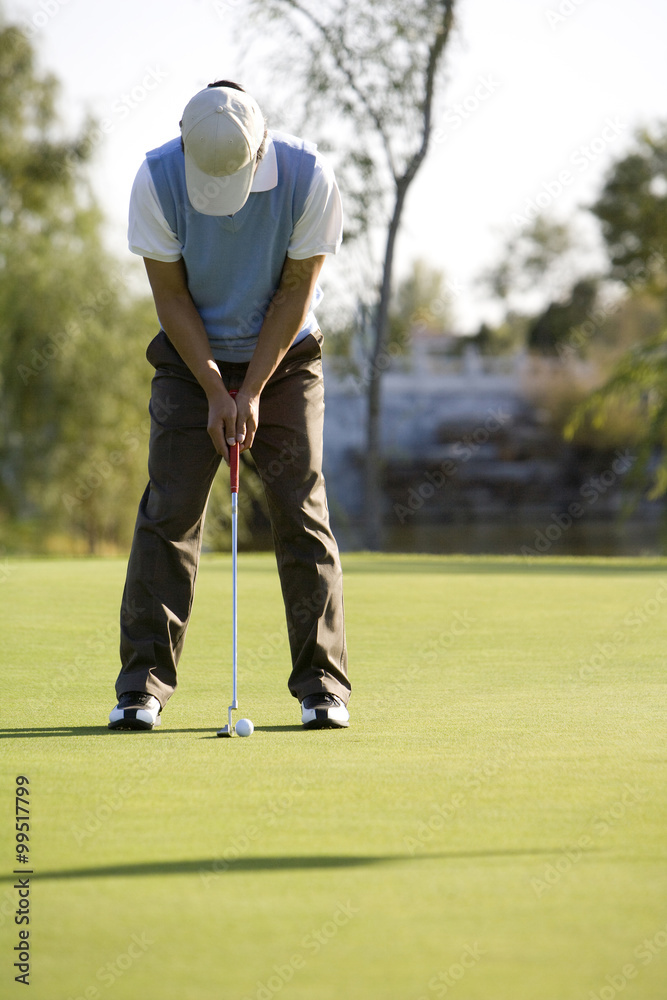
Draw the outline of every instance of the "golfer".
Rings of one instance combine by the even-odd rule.
[[[337,253],[343,233],[340,195],[331,168],[312,143],[268,129],[256,101],[235,83],[220,80],[195,95],[183,111],[180,136],[148,153],[135,179],[130,202],[129,241],[131,251],[143,257],[161,328],[146,353],[154,369],[150,408],[149,482],[140,503],[121,608],[121,670],[115,687],[118,701],[109,718],[110,729],[153,729],[177,684],[177,669],[191,612],[207,500],[216,471],[235,441],[252,454],[266,491],[286,615],[292,667],[287,687],[300,703],[304,728],[348,727],[348,682],[341,569],[337,546],[330,529],[322,463],[324,401],[321,358],[322,338],[314,312],[322,296],[317,281],[326,255]]]

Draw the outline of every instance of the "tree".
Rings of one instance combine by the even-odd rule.
[[[298,75],[311,121],[326,122],[323,137],[337,137],[334,144],[342,169],[339,175],[358,231],[384,229],[384,247],[381,274],[376,290],[371,351],[367,366],[367,436],[365,460],[365,530],[367,547],[380,548],[382,525],[380,437],[380,411],[382,372],[386,369],[395,246],[409,190],[427,154],[432,140],[434,105],[443,66],[443,59],[454,25],[455,0],[422,0],[407,5],[396,0],[333,0],[325,5],[312,0],[255,0],[251,5],[263,18],[270,17],[285,28],[288,35],[290,86]]]
[[[541,302],[544,309],[551,302],[564,302],[582,274],[582,249],[587,241],[574,221],[561,221],[540,215],[522,228],[509,234],[504,241],[498,263],[481,274],[479,283],[496,298],[514,310],[531,302],[533,311]]]
[[[663,295],[667,292],[667,123],[662,123],[653,130],[645,129],[635,134],[635,147],[610,167],[601,195],[591,207],[591,212],[600,221],[611,264],[610,276],[629,287],[641,286]]]
[[[408,348],[410,333],[416,330],[437,334],[442,333],[446,327],[451,326],[451,313],[450,298],[445,286],[445,277],[442,272],[430,266],[426,261],[420,259],[413,261],[411,272],[397,285],[390,308],[388,346],[402,352]]]
[[[592,279],[581,279],[575,284],[569,297],[565,302],[553,302],[548,305],[547,309],[531,322],[527,335],[527,345],[530,349],[546,355],[564,355],[573,343],[573,332],[584,323],[593,314],[598,290],[596,281]]]
[[[631,479],[639,491],[648,484],[648,499],[655,499],[667,493],[667,460],[665,453],[667,442],[667,329],[650,341],[637,345],[624,354],[615,366],[605,384],[590,395],[574,412],[566,428],[566,437],[574,439],[590,421],[594,429],[603,429],[619,408],[625,411],[625,424],[638,423],[642,429],[641,439],[637,442],[636,457]]]
[[[96,145],[92,122],[86,122],[74,138],[62,137],[57,114],[58,83],[50,74],[40,74],[34,50],[23,31],[0,20],[0,362],[0,538],[13,547],[47,548],[50,543],[91,552],[127,545],[131,539],[138,501],[147,479],[146,460],[150,423],[147,408],[151,371],[143,350],[159,327],[151,297],[132,298],[126,293],[131,264],[115,261],[102,247],[100,214],[86,180],[86,169]],[[250,524],[262,523],[263,494],[256,470],[251,465],[245,470],[240,532],[250,537]],[[228,547],[229,526],[212,516],[206,544]],[[228,488],[218,483],[215,495],[228,499]]]
[[[643,129],[636,134],[634,148],[610,167],[601,195],[590,209],[600,221],[610,261],[609,277],[621,282],[633,298],[647,294],[660,299],[664,310],[667,293],[667,124],[661,124],[653,130]],[[667,330],[663,330],[644,342],[632,346],[617,362],[605,383],[590,396],[574,413],[567,431],[572,438],[588,420],[601,428],[618,406],[632,407],[641,417],[643,433],[633,474],[634,482],[649,486],[649,497],[654,499],[667,493]]]
[[[74,176],[68,166],[83,156],[78,141],[65,144],[49,138],[53,126],[56,83],[51,77],[37,78],[32,50],[22,31],[12,26],[2,26],[0,33],[0,196],[3,208],[0,225],[0,422],[3,431],[0,441],[0,478],[3,503],[13,517],[25,511],[29,480],[37,473],[37,455],[43,472],[48,467],[52,428],[42,417],[44,403],[47,407],[59,390],[40,347],[55,354],[59,344],[49,342],[49,336],[64,332],[54,329],[54,316],[66,325],[68,305],[73,290],[61,237],[66,224],[71,227],[75,237],[91,226],[92,218],[74,207]],[[31,362],[39,365],[47,374],[37,381],[25,376]],[[25,448],[27,437],[32,437],[33,448]]]
[[[0,374],[0,508],[14,538],[29,524],[42,539],[49,530],[83,536],[91,552],[106,538],[114,544],[127,540],[145,468],[146,425],[145,402],[149,368],[136,346],[157,324],[143,303],[131,303],[125,296],[126,272],[102,249],[100,215],[83,173],[93,147],[88,140],[87,123],[75,138],[62,138],[56,110],[59,85],[51,75],[39,73],[32,46],[21,29],[0,22]]]

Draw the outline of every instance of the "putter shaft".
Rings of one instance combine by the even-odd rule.
[[[240,446],[238,442],[229,447],[230,463],[231,517],[232,529],[232,676],[233,682],[232,703],[228,708],[228,723],[216,735],[232,737],[234,730],[232,719],[232,711],[238,709],[237,679],[238,674],[237,667],[237,565],[238,539],[238,502]],[[231,391],[230,396],[236,396],[236,391]]]

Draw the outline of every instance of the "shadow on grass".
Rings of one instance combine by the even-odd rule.
[[[299,724],[290,725],[260,726],[254,726],[254,732],[312,732],[310,731],[304,731],[303,726]],[[210,737],[219,738],[216,732],[211,733],[210,730],[204,730],[209,733],[209,737],[203,737],[204,738],[210,738]],[[185,732],[188,730],[179,730],[179,732]]]
[[[82,737],[95,735],[100,736],[133,738],[145,736],[150,733],[154,738],[162,733],[172,735],[184,733],[204,733],[216,735],[216,725],[198,728],[180,728],[158,727],[153,730],[138,730],[134,731],[120,730],[110,730],[105,723],[98,726],[82,727],[61,726],[57,727],[20,727],[16,729],[0,728],[0,739],[35,737],[39,738],[58,737],[70,737],[75,736]]]
[[[287,724],[289,725],[255,726],[255,731],[272,732],[315,732],[318,730],[309,730],[311,731],[304,730],[302,724]]]
[[[19,727],[15,729],[4,727],[0,730],[0,739],[35,737],[40,738],[74,736],[84,736],[108,734],[113,732],[106,726],[101,725],[90,727],[72,727],[68,726],[50,727]]]
[[[228,860],[211,858],[103,866],[95,868],[79,868],[40,872],[32,877],[40,881],[77,879],[139,877],[217,873],[237,873],[354,868],[384,864],[425,861],[507,858],[520,858],[544,855],[553,857],[558,851],[551,848],[544,849],[488,850],[453,852],[444,852],[435,854],[372,856],[315,856],[253,857]],[[12,881],[16,875],[0,876],[0,882]],[[586,854],[596,853],[592,850]]]
[[[21,727],[14,729],[5,728],[0,729],[0,739],[68,737],[102,736],[131,738],[144,736],[150,733],[154,736],[162,734],[176,735],[190,733],[200,733],[207,734],[204,738],[213,738],[218,739],[217,730],[221,726],[213,724],[210,726],[198,728],[179,728],[159,727],[153,730],[139,730],[130,732],[126,730],[111,730],[104,724],[99,726],[85,727],[72,727],[68,726],[52,727]],[[300,724],[289,725],[259,726],[254,727],[256,732],[306,732]]]

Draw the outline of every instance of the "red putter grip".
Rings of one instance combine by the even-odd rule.
[[[232,493],[239,493],[239,464],[240,446],[238,441],[233,445],[229,446],[230,462],[230,488]],[[237,390],[231,390],[229,394],[233,399],[237,394]]]
[[[240,446],[238,442],[231,446],[230,447],[230,487],[232,493],[239,493],[239,454]]]

